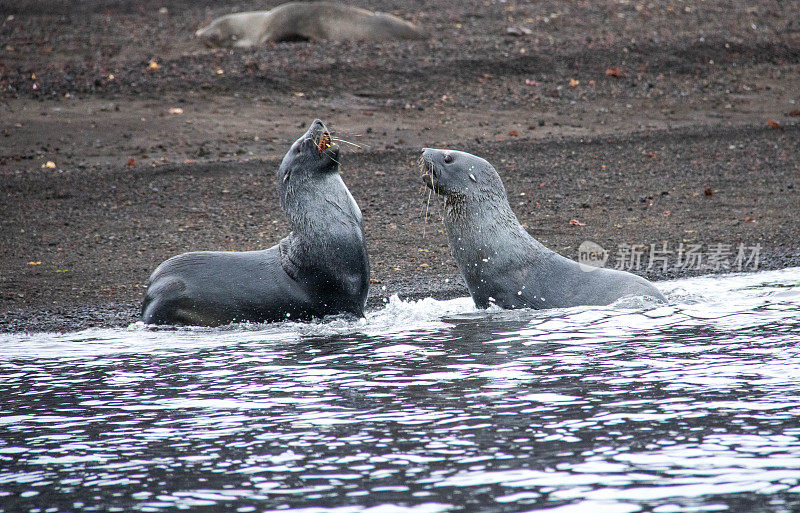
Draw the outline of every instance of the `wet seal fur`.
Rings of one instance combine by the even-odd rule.
[[[333,314],[346,313],[362,317],[369,287],[369,265],[359,208],[339,174],[339,147],[333,143],[325,126],[320,120],[315,120],[307,132],[290,147],[277,172],[281,205],[288,215],[292,232],[273,247],[259,251],[203,251],[186,253],[170,258],[157,267],[150,277],[150,283],[142,308],[143,321],[148,324],[221,325],[236,321],[269,322],[273,321],[307,319]]]
[[[647,280],[627,272],[585,266],[551,251],[534,238],[522,227],[509,205],[505,189],[497,172],[489,162],[471,154],[453,150],[424,148],[419,161],[424,183],[445,200],[444,219],[449,245],[476,305],[482,309],[494,304],[504,308],[532,308],[539,309],[585,305],[608,305],[623,297],[647,297],[666,302],[664,296]]]
[[[217,18],[208,26],[196,31],[196,37],[203,39],[207,46],[221,46],[248,47],[266,42],[318,40],[367,40],[372,41],[402,39],[420,39],[424,36],[415,25],[390,14],[372,12],[367,10],[331,2],[316,2],[310,3],[293,2],[280,5],[268,11],[256,11],[236,13]]]

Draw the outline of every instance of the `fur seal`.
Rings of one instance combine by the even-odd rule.
[[[578,263],[551,251],[534,238],[520,225],[508,202],[506,192],[497,172],[489,162],[471,154],[453,150],[424,148],[419,161],[424,183],[445,200],[444,219],[449,245],[477,307],[484,308],[493,303],[503,308],[533,308],[538,309],[584,305],[607,305],[625,296],[645,296],[666,302],[663,295],[648,281],[630,273],[611,269],[593,268],[589,272]]]
[[[423,37],[421,31],[414,25],[393,15],[373,12],[363,9],[330,2],[316,2],[312,3],[293,2],[280,5],[270,10],[234,13],[216,19],[209,25],[195,32],[196,37],[203,39],[208,46],[221,46],[248,47],[266,42],[321,40],[366,40],[419,39]]]
[[[292,231],[276,245],[266,250],[238,252],[226,251],[205,251],[185,253],[171,258],[159,265],[152,274],[142,309],[143,321],[148,324],[222,325],[235,321],[271,322],[289,319],[302,320],[345,312],[362,318],[369,285],[369,265],[359,208],[339,174],[339,148],[332,141],[325,125],[316,119],[306,133],[291,146],[277,172],[280,203],[288,215]]]

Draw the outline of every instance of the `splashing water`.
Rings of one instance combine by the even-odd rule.
[[[155,330],[137,324],[125,329],[92,329],[70,334],[0,334],[0,511],[173,510],[388,512],[432,513],[450,510],[580,512],[796,511],[800,509],[800,268],[762,273],[695,278],[657,284],[669,299],[668,307],[627,300],[611,306],[535,311],[477,310],[470,299],[405,301],[395,298],[360,322],[333,318],[322,322]]]

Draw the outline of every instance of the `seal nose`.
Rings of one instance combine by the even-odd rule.
[[[312,123],[307,132],[308,136],[318,142],[318,140],[322,135],[328,131],[323,121],[319,119],[315,119]]]

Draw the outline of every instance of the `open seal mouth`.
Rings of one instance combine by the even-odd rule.
[[[320,153],[332,147],[332,142],[331,137],[328,131],[323,131],[320,135],[319,139],[316,143],[317,148]]]
[[[337,162],[339,151],[339,146],[334,141],[332,137],[325,127],[323,125],[321,128],[316,134],[312,135],[312,142],[316,148],[320,156],[326,156],[332,160]]]

